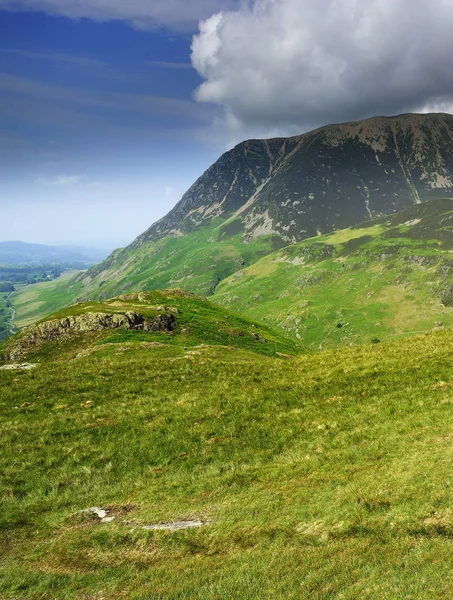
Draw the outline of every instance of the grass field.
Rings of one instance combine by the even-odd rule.
[[[263,355],[258,341],[247,348],[235,346],[244,338],[230,335],[226,346],[213,336],[215,319],[230,317],[194,312],[197,327],[180,343],[175,339],[185,334],[152,334],[147,345],[144,332],[97,333],[46,343],[27,358],[39,365],[29,371],[0,371],[1,511],[0,597],[4,600],[106,600],[126,598],[134,600],[327,599],[447,600],[452,592],[453,482],[453,332],[444,331],[397,341],[287,358]],[[177,531],[148,531],[141,527],[187,519],[202,520],[203,527]],[[107,524],[79,512],[93,505],[108,509],[115,520]]]
[[[82,286],[78,285],[72,285],[71,281],[78,271],[68,271],[56,279],[46,282],[29,285],[20,287],[10,298],[16,311],[16,317],[15,324],[19,327],[23,327],[31,324],[39,320],[61,308],[67,304],[72,304],[80,291]]]

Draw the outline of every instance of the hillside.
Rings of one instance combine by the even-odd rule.
[[[24,328],[14,337],[5,344],[0,356],[5,362],[42,360],[57,354],[60,361],[69,360],[81,352],[91,353],[103,345],[123,343],[151,345],[166,345],[183,347],[183,355],[186,346],[197,346],[204,344],[227,346],[273,356],[286,353],[295,354],[301,352],[302,346],[296,344],[282,335],[192,294],[181,290],[168,290],[126,295],[100,302],[79,303],[54,314],[40,322]],[[70,350],[70,355],[65,355],[64,349]]]
[[[102,307],[77,306],[53,317],[53,321],[81,317],[93,309],[119,315],[125,311],[147,312],[148,321],[177,307],[184,316],[183,303],[191,303],[191,320],[198,315],[200,328],[184,342],[184,333],[132,331],[88,332],[49,339],[26,359],[35,364],[18,370],[0,369],[0,457],[2,509],[0,513],[0,597],[4,600],[157,599],[225,600],[233,598],[274,600],[310,598],[441,600],[449,597],[453,582],[451,566],[452,508],[451,390],[453,383],[453,333],[448,330],[410,339],[283,359],[255,351],[266,346],[252,336],[253,324],[241,322],[245,336],[229,336],[228,345],[218,344],[216,319],[223,324],[234,316],[196,298],[175,292],[106,302]]]
[[[293,138],[246,141],[225,154],[199,178],[173,210],[136,239],[129,247],[117,251],[103,263],[79,278],[86,298],[108,297],[127,291],[149,290],[177,285],[202,295],[211,295],[221,280],[279,247],[317,235],[352,226],[371,218],[393,213],[427,200],[453,195],[453,116],[444,114],[419,115],[410,114],[390,118],[378,117],[359,122],[328,126]]]
[[[439,199],[414,206],[391,217],[386,217],[328,235],[316,237],[285,248],[262,259],[249,268],[242,270],[220,284],[214,297],[215,301],[286,332],[314,348],[381,340],[397,335],[429,331],[443,327],[453,327],[453,199]]]

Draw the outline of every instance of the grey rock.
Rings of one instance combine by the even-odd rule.
[[[207,521],[196,521],[189,520],[185,521],[180,521],[168,523],[162,523],[140,527],[144,530],[166,530],[173,531],[186,529],[193,528],[197,528],[208,525],[210,523]]]

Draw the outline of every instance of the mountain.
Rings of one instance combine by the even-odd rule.
[[[453,331],[443,331],[387,343],[285,357],[268,352],[270,331],[204,301],[183,293],[157,293],[74,307],[51,317],[49,321],[79,324],[79,328],[59,335],[56,325],[39,325],[50,336],[25,355],[28,363],[0,365],[0,460],[2,507],[0,514],[0,596],[6,600],[95,600],[358,599],[444,600],[451,597],[453,578],[451,563],[453,521],[451,504],[452,442]],[[129,311],[153,321],[160,315],[174,315],[177,323],[175,331],[113,330],[81,331],[80,323],[96,323],[88,314],[101,311],[122,319]],[[7,347],[31,333],[37,329],[19,334]]]
[[[26,243],[18,241],[12,241],[10,242],[0,242],[0,264],[13,265],[31,264],[35,265],[61,263],[78,263],[82,265],[92,265],[97,263],[104,259],[106,255],[103,251],[97,249],[74,246],[52,246]]]
[[[420,333],[453,325],[453,199],[438,199],[413,206],[393,216],[370,221],[355,227],[300,242],[265,257],[250,267],[239,271],[219,285],[212,300],[279,329],[312,348],[354,344],[387,339],[397,335]]]
[[[357,122],[327,126],[302,135],[286,139],[248,140],[225,154],[203,174],[168,215],[153,225],[128,247],[113,254],[103,263],[80,277],[86,297],[107,297],[126,291],[167,287],[176,285],[204,295],[212,294],[221,280],[278,248],[313,236],[352,226],[368,219],[394,213],[427,200],[453,195],[453,116],[445,114],[409,114],[391,118],[379,117]]]

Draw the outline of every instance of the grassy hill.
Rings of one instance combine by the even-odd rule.
[[[190,295],[173,292],[112,300],[97,306],[80,305],[53,316],[53,321],[82,317],[94,309],[122,315],[126,309],[152,317],[173,312],[180,321],[173,333],[109,330],[60,335],[34,348],[25,358],[37,365],[29,370],[0,370],[1,483],[0,540],[0,597],[4,600],[114,600],[124,598],[135,600],[319,599],[434,600],[448,598],[453,584],[451,552],[453,473],[452,431],[453,335],[449,330],[391,342],[286,358],[261,351],[268,346],[252,334],[270,338],[272,332]],[[194,528],[170,530],[149,528],[194,520]],[[106,510],[107,521],[83,511],[91,506]],[[275,348],[288,343],[274,334]],[[285,346],[288,354],[297,354],[297,348]]]
[[[430,331],[436,328],[453,326],[453,199],[439,199],[412,207],[391,217],[386,217],[328,235],[316,237],[285,248],[263,258],[252,266],[233,275],[219,285],[213,298],[217,302],[281,330],[314,348],[381,340],[400,335]]]
[[[189,346],[204,344],[230,346],[272,356],[279,352],[297,354],[303,348],[286,337],[248,319],[213,304],[202,298],[181,290],[167,290],[127,295],[100,302],[90,302],[73,305],[54,314],[40,322],[23,329],[3,346],[3,356],[5,360],[15,352],[21,359],[34,361],[59,356],[61,360],[66,360],[82,352],[96,351],[102,344],[139,343],[182,347],[183,351]],[[65,354],[66,349],[72,356]]]
[[[241,268],[253,263],[281,246],[280,240],[274,236],[262,236],[245,245],[242,241],[243,228],[240,221],[226,227],[220,220],[180,238],[169,236],[159,241],[147,244],[138,250],[130,247],[121,251],[123,265],[119,273],[115,268],[118,251],[111,256],[111,270],[107,261],[89,271],[70,276],[66,274],[54,281],[43,284],[34,285],[15,293],[11,299],[17,311],[17,326],[28,325],[80,299],[105,299],[122,293],[171,287],[180,287],[204,296],[212,295],[219,282]]]
[[[158,284],[199,290],[217,303],[281,331],[287,336],[315,349],[380,340],[453,326],[453,199],[439,199],[417,205],[390,217],[385,217],[325,236],[320,236],[270,252],[277,239],[270,236],[257,238],[248,244],[242,244],[240,227],[227,229],[221,223],[202,228],[181,238],[166,238],[157,242],[159,248],[144,261],[129,248],[130,259],[119,280],[112,279],[103,282],[101,296],[110,297],[119,288],[123,293],[141,286],[146,289]],[[91,297],[86,272],[74,278],[63,276],[60,280],[26,288],[15,293],[11,299],[17,311],[17,326],[27,325],[81,298]]]
[[[219,218],[202,227],[183,236],[168,235],[158,240],[151,240],[139,246],[132,245],[123,250],[114,253],[111,258],[77,277],[77,282],[83,284],[83,294],[87,297],[106,298],[119,293],[166,288],[176,285],[206,297],[213,294],[219,282],[244,266],[252,264],[263,256],[284,245],[280,238],[272,235],[265,235],[249,240],[247,244],[243,243],[244,227],[243,220],[239,218],[227,224]]]

